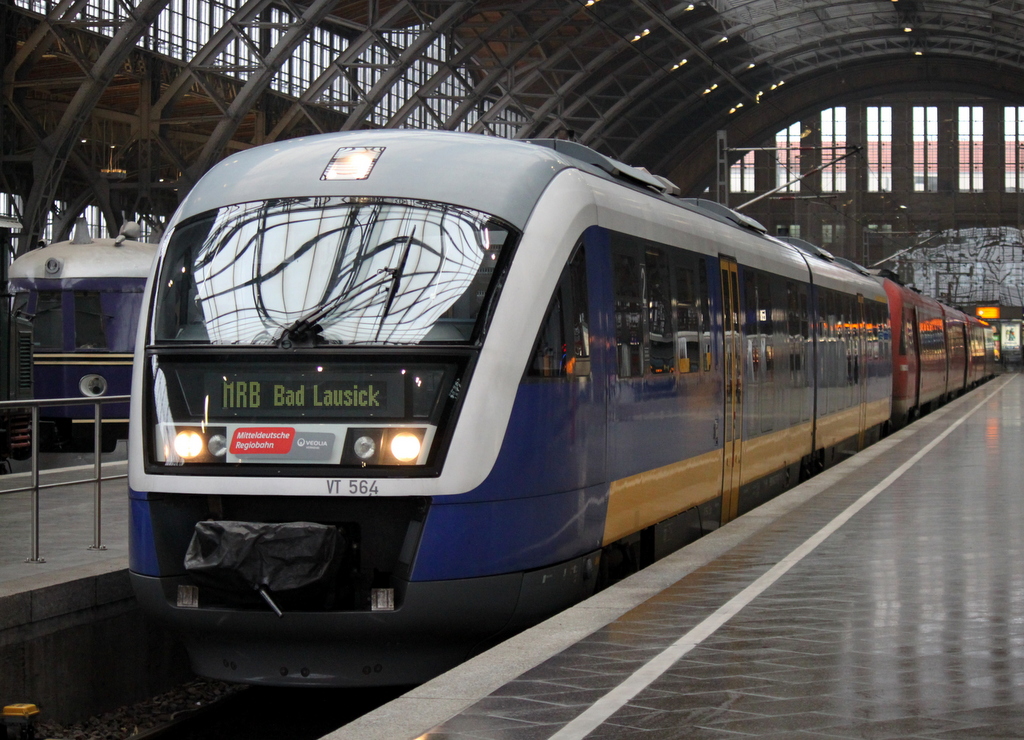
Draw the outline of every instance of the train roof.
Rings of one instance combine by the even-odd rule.
[[[17,258],[10,266],[8,276],[11,280],[30,279],[137,278],[148,278],[152,263],[158,249],[157,245],[123,239],[119,245],[115,245],[115,239],[97,238],[88,243],[58,242],[31,251]]]
[[[210,170],[190,192],[180,206],[175,222],[227,205],[279,198],[328,196],[389,197],[452,203],[500,217],[522,229],[544,189],[557,173],[568,168],[598,168],[547,147],[475,134],[413,130],[383,129],[324,134],[287,140],[250,149],[230,156]],[[339,151],[345,148],[380,151],[366,179],[334,179],[326,172]]]

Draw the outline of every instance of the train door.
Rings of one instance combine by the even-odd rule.
[[[854,373],[857,390],[856,400],[859,410],[859,426],[858,449],[863,449],[865,445],[865,433],[867,425],[867,370],[868,366],[867,347],[867,324],[865,314],[865,302],[862,294],[858,294],[855,307],[854,322],[854,330],[857,336],[856,356]]]
[[[726,257],[720,257],[723,313],[724,355],[724,443],[721,523],[725,524],[737,516],[741,466],[743,374],[742,347],[743,340],[740,317],[738,272],[736,260]]]
[[[905,329],[908,333],[908,356],[912,348],[914,356],[914,368],[911,381],[913,385],[911,396],[913,400],[911,407],[911,414],[919,414],[921,402],[921,386],[923,357],[920,339],[919,317],[917,307],[911,307],[907,313],[907,321],[909,325]]]

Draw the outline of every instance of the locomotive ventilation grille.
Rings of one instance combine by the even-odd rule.
[[[19,332],[17,337],[18,345],[18,359],[17,380],[18,390],[31,390],[32,386],[32,336],[30,332]]]

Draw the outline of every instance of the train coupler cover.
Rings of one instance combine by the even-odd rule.
[[[316,584],[333,575],[336,562],[335,553],[344,547],[343,536],[336,527],[309,522],[269,523],[206,520],[197,522],[185,558],[184,567],[197,584],[227,591],[257,590],[266,601],[270,592],[278,593],[292,591]],[[267,603],[277,612],[273,602]]]

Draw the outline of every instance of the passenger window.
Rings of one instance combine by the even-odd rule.
[[[101,310],[100,299],[100,293],[96,291],[74,291],[75,307],[75,347],[82,349],[107,349],[108,346],[104,330],[105,318]]]
[[[647,249],[645,257],[647,286],[648,330],[650,346],[648,372],[652,374],[674,373],[676,364],[673,343],[672,317],[670,312],[671,297],[666,256],[661,249]]]
[[[542,326],[527,375],[534,377],[554,378],[563,377],[584,377],[590,374],[590,355],[589,312],[585,256],[584,249],[580,245],[561,278]]]
[[[638,377],[642,375],[643,369],[642,357],[643,353],[643,296],[640,265],[635,253],[613,253],[614,264],[615,306],[615,331],[619,378]]]
[[[694,288],[694,272],[691,268],[681,267],[676,269],[676,302],[675,306],[676,324],[676,345],[678,353],[678,367],[680,373],[696,372],[700,366],[700,316],[697,297]]]
[[[59,350],[63,349],[63,330],[62,291],[39,291],[36,298],[35,312],[33,320],[33,342],[36,349],[44,349]]]
[[[698,260],[698,272],[697,270],[700,303],[701,321],[701,352],[704,360],[703,365],[704,371],[710,371],[712,367],[710,306],[710,295],[706,260],[702,258]]]

